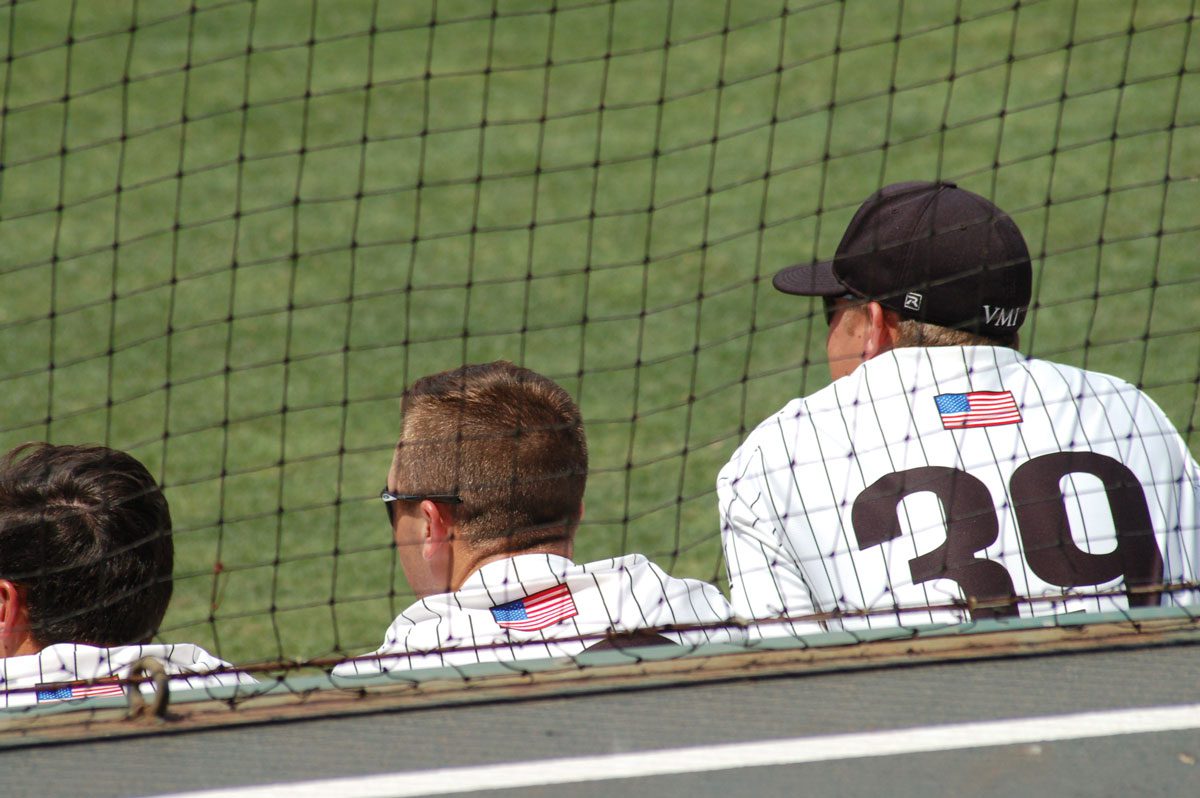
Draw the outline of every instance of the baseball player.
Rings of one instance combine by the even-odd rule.
[[[732,612],[718,589],[704,582],[671,577],[639,554],[581,564],[571,561],[587,474],[586,440],[578,407],[562,387],[535,372],[500,361],[443,372],[418,380],[405,395],[403,430],[381,498],[386,504],[400,564],[418,600],[394,620],[376,654],[342,663],[333,670],[336,676],[370,675],[393,670],[574,655],[610,635],[661,629],[660,642],[687,646],[742,638],[742,630],[723,627]]]
[[[721,471],[717,483],[722,532],[735,612],[754,618],[811,616],[793,623],[763,624],[762,630],[801,633],[827,628],[854,629],[1189,602],[1195,595],[1169,586],[1196,581],[1200,470],[1175,428],[1150,398],[1119,378],[1022,356],[1015,348],[1031,295],[1031,265],[1025,242],[1014,222],[990,201],[950,183],[911,182],[886,186],[866,200],[853,218],[831,262],[786,267],[773,281],[782,293],[823,297],[829,328],[827,350],[833,383],[805,398],[794,399],[756,428]]]
[[[254,682],[248,675],[232,672],[229,665],[195,646],[149,643],[163,619],[172,591],[173,548],[170,513],[164,495],[144,466],[131,455],[101,446],[59,446],[30,443],[10,451],[0,465],[0,708],[12,708],[87,697],[124,695],[120,680],[137,660],[148,655],[163,664],[175,690]]]

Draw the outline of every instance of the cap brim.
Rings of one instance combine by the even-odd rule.
[[[832,297],[846,294],[849,290],[834,276],[832,261],[812,264],[804,264],[788,267],[776,273],[773,279],[773,286],[781,292],[794,295]]]

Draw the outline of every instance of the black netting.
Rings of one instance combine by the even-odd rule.
[[[1155,397],[1196,452],[1199,372],[1200,36],[1191,2],[800,2],[475,0],[412,2],[78,2],[37,0],[0,7],[3,83],[0,117],[0,380],[6,396],[0,443],[97,441],[133,452],[164,484],[176,525],[176,591],[162,638],[197,642],[230,662],[332,657],[376,647],[385,624],[411,601],[376,500],[398,431],[398,396],[417,376],[471,362],[507,358],[555,378],[581,403],[593,463],[577,560],[641,551],[675,575],[724,580],[713,478],[747,432],[786,401],[827,383],[821,304],[772,292],[768,278],[782,266],[831,255],[857,204],[882,184],[909,179],[952,180],[995,201],[1021,225],[1035,260],[1035,300],[1021,350],[1124,377]]]

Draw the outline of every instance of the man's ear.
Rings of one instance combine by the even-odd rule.
[[[0,578],[0,658],[15,656],[22,647],[28,637],[28,628],[27,611],[24,605],[24,598],[18,586],[9,580]]]
[[[898,335],[899,315],[875,302],[869,302],[863,308],[867,316],[866,320],[867,328],[863,345],[863,350],[864,362],[894,348]]]
[[[422,555],[425,560],[432,560],[444,553],[451,541],[453,530],[453,519],[450,508],[429,500],[425,500],[418,506],[425,521],[425,526],[422,538]]]

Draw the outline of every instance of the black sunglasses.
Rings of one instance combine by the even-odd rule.
[[[833,317],[837,309],[836,303],[841,300],[861,300],[864,298],[849,292],[840,296],[828,297],[824,297],[823,301],[826,321],[828,325],[832,326]]]
[[[463,499],[455,494],[418,494],[392,493],[385,487],[381,492],[379,498],[384,502],[390,525],[395,526],[394,513],[394,503],[398,501],[422,501],[427,500],[437,502],[453,504],[463,504]]]

